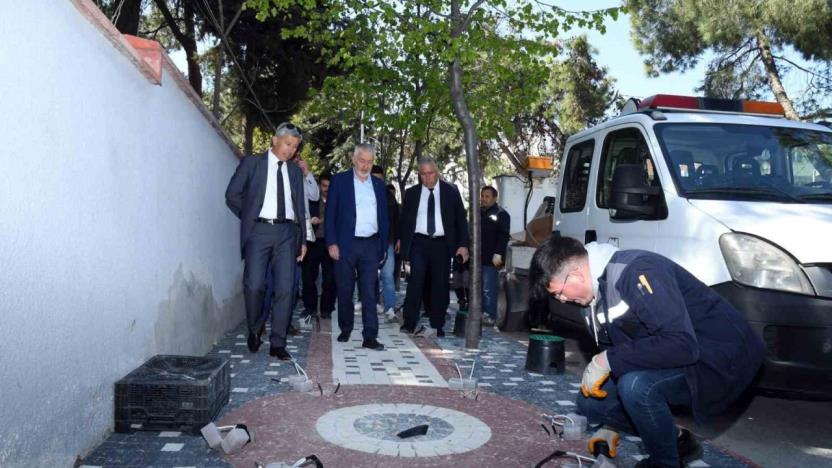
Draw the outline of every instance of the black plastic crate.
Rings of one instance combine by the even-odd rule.
[[[156,355],[115,384],[115,431],[124,433],[136,430],[171,430],[198,434],[201,427],[212,421],[229,400],[230,388],[229,362],[222,358],[162,355]]]

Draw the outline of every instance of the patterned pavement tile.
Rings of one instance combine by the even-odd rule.
[[[285,436],[292,451],[279,452],[294,460],[298,458],[297,447],[313,447],[312,452],[329,454],[324,466],[460,466],[458,457],[468,457],[477,467],[528,466],[558,446],[585,453],[585,442],[554,441],[540,427],[539,413],[566,413],[574,411],[580,379],[571,373],[542,375],[524,370],[528,342],[485,328],[479,350],[464,350],[464,340],[449,333],[446,337],[429,339],[413,338],[399,333],[397,325],[381,324],[379,339],[388,349],[381,352],[361,349],[361,320],[356,317],[352,339],[346,343],[337,343],[337,321],[323,321],[321,331],[301,330],[301,335],[289,338],[287,349],[325,393],[322,398],[316,389],[309,396],[292,391],[287,378],[298,373],[292,364],[268,357],[268,342],[254,355],[246,350],[244,323],[228,334],[207,355],[229,359],[231,367],[231,399],[216,418],[223,423],[258,422],[270,424],[252,446],[229,458],[207,447],[202,437],[172,431],[154,432],[112,433],[82,461],[83,465],[105,467],[206,467],[251,466],[251,457],[260,447],[281,442],[267,437],[270,432],[295,427],[280,422],[295,409],[321,410],[374,405],[388,402],[395,407],[409,401],[423,406],[430,399],[437,408],[453,408],[484,422],[493,432],[490,441],[479,447],[469,446],[470,452],[442,456],[450,445],[442,445],[456,430],[446,418],[410,411],[352,412],[347,419],[339,418],[334,431],[316,431],[308,413],[298,412],[296,424],[308,425],[309,434],[292,431]],[[703,457],[689,466],[743,467],[751,464],[705,441]],[[624,434],[615,463],[620,467],[632,467],[644,455],[640,438]],[[428,421],[433,430],[427,438],[402,444],[389,438],[399,429]],[[458,377],[457,368],[467,377],[472,371],[480,386],[476,397],[447,389],[447,378]],[[349,419],[349,429],[365,441],[343,452],[326,439],[328,433],[335,439]],[[512,449],[522,445],[529,448],[521,463]],[[336,394],[332,394],[339,383],[346,386]],[[448,317],[448,333],[453,323],[453,315]],[[287,407],[281,400],[297,402]],[[423,458],[427,464],[412,464]],[[454,302],[449,313],[456,313]]]

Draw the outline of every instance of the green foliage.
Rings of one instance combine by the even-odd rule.
[[[607,68],[598,66],[593,57],[596,52],[588,42],[585,36],[579,36],[569,43],[570,52],[567,58],[555,67],[555,72],[549,83],[549,94],[555,97],[552,111],[563,133],[570,135],[600,122],[610,108],[620,104],[621,99],[614,89],[615,80],[607,76]]]
[[[632,37],[637,49],[645,56],[646,71],[650,76],[691,69],[709,51],[713,53],[713,60],[708,64],[707,75],[700,89],[708,96],[730,98],[758,98],[771,91],[783,104],[790,103],[784,92],[779,97],[780,77],[787,71],[799,68],[807,75],[809,84],[806,89],[791,93],[815,98],[818,92],[828,94],[832,89],[832,78],[828,73],[832,52],[832,3],[827,0],[626,0],[626,6],[631,15]],[[793,63],[785,56],[792,48],[812,64],[806,67]],[[807,111],[820,104],[810,99],[804,99],[802,103]],[[773,57],[769,63],[763,50],[771,47]]]
[[[533,113],[551,90],[552,60],[559,52],[553,40],[561,30],[576,26],[603,28],[604,19],[619,14],[616,8],[591,12],[574,12],[542,6],[534,1],[486,1],[470,13],[468,27],[457,37],[453,37],[448,0],[414,1],[345,0],[338,2],[318,2],[325,7],[306,13],[309,19],[303,26],[284,30],[283,37],[300,37],[321,44],[328,65],[342,67],[343,73],[328,77],[303,112],[320,120],[334,117],[343,122],[364,123],[368,133],[378,139],[396,140],[411,147],[397,153],[406,158],[412,156],[415,143],[420,140],[432,157],[452,147],[461,152],[461,131],[453,116],[447,82],[447,63],[459,56],[466,71],[464,82],[468,105],[475,118],[477,132],[483,140],[492,140],[503,134],[514,132],[517,116]],[[276,16],[299,3],[273,0],[249,0],[248,6],[258,11],[259,18]],[[456,144],[434,145],[431,139],[440,136],[457,138]],[[598,114],[593,107],[587,114]]]

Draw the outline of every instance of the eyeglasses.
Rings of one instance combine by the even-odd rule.
[[[570,270],[564,278],[561,289],[557,292],[558,293],[553,294],[553,297],[560,300],[560,299],[564,299],[563,296],[563,291],[564,291],[570,276],[571,276],[572,272]]]

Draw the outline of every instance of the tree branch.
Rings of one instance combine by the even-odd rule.
[[[808,74],[826,81],[832,81],[832,77],[823,75],[811,70],[804,67],[785,57],[781,56],[773,55],[773,58],[784,61],[788,63],[798,69]]]

